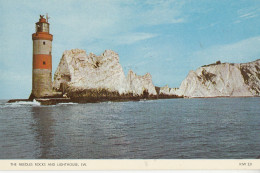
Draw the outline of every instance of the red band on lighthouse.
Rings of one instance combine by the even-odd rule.
[[[47,33],[48,32],[43,32],[39,33],[36,33],[32,34],[32,39],[35,40],[48,40],[52,41],[53,40],[53,36],[52,35]]]
[[[38,55],[33,55],[33,69],[50,69],[51,71],[52,67],[52,56],[50,55],[40,54],[36,54]]]

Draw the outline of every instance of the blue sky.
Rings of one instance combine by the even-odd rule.
[[[130,68],[140,76],[148,72],[152,74],[154,85],[163,86],[167,84],[171,87],[178,87],[185,78],[190,70],[194,70],[203,65],[217,61],[238,63],[252,61],[260,58],[260,0],[178,0],[165,1],[153,0],[142,1],[110,0],[45,0],[41,1],[37,0],[0,0],[0,99],[19,98],[26,98],[30,95],[31,89],[32,63],[32,43],[31,34],[34,33],[35,25],[39,18],[39,14],[49,13],[50,30],[54,37],[53,44],[53,75],[57,67],[63,51],[78,48],[100,55],[106,49],[112,49],[120,55],[120,62],[126,75]]]

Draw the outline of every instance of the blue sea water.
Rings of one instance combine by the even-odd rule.
[[[7,103],[5,99],[0,101],[0,159],[256,159],[260,154],[260,97],[255,98],[209,98],[152,100],[133,102],[110,102],[79,104],[60,104],[52,106],[41,106],[35,102],[25,103],[27,102]]]

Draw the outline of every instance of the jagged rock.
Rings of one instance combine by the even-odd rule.
[[[72,49],[72,50],[64,52],[54,76],[53,88],[57,91],[62,91],[63,94],[73,99],[82,98],[85,100],[93,101],[126,99],[127,100],[131,99],[144,98],[152,98],[157,95],[155,88],[152,82],[152,76],[148,73],[143,76],[136,75],[133,71],[129,71],[127,78],[125,76],[122,68],[119,62],[119,55],[111,50],[106,50],[101,56],[97,56],[91,52],[88,56],[84,50],[76,49]]]
[[[158,92],[158,98],[178,98],[183,96],[180,96],[176,95],[175,90],[176,92],[176,88],[169,88],[168,85],[163,86],[165,87],[160,87],[157,92]]]
[[[180,88],[173,92],[177,95],[187,97],[201,97],[236,96],[260,96],[260,59],[252,62],[246,63],[237,64],[229,63],[217,63],[200,67],[195,71],[190,71],[186,78],[181,84]]]
[[[169,89],[168,85],[165,86],[160,88],[159,94],[170,95],[170,87]]]
[[[170,88],[170,95],[176,95],[176,91],[180,88]]]
[[[148,73],[147,73],[143,76],[136,75],[131,69],[128,73],[127,80],[128,83],[130,87],[130,89],[134,96],[138,95],[139,96],[143,94],[145,93],[143,92],[148,92],[149,95],[157,95],[155,88],[152,81],[152,76]]]
[[[168,85],[164,85],[166,86],[160,88],[159,94],[167,95],[171,96],[169,95],[177,95],[175,94],[176,88],[169,88]]]
[[[99,90],[104,89],[110,92],[117,92],[120,94],[127,94],[130,90],[127,82],[122,68],[119,62],[119,58],[118,54],[111,50],[106,50],[101,56],[97,56],[91,52],[88,56],[84,50],[76,49],[72,49],[64,52],[54,76],[53,88],[57,90],[61,89],[61,84],[63,84],[72,91],[90,89],[95,89]]]

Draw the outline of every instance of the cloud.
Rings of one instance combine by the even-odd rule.
[[[205,26],[202,26],[197,29],[201,30],[207,29],[213,27],[214,27],[219,24],[221,23],[219,22],[213,22],[215,23],[211,23]]]
[[[256,12],[251,12],[249,13],[244,14],[238,17],[243,18],[249,18],[256,17],[258,15],[254,13]]]
[[[257,17],[260,11],[260,10],[259,8],[255,8],[255,7],[253,8],[246,8],[238,10],[239,19],[241,20],[245,20]]]
[[[185,22],[185,18],[183,13],[182,12],[182,8],[184,5],[185,4],[184,1],[171,1],[167,0],[169,1],[145,1],[144,5],[148,6],[146,7],[148,8],[144,8],[144,11],[140,11],[142,12],[135,17],[141,18],[141,22],[142,21],[145,23],[143,24],[152,25],[167,24],[181,23]]]
[[[232,23],[236,24],[241,23],[241,20],[236,20]]]
[[[129,33],[129,34],[118,36],[117,40],[114,40],[118,43],[116,44],[132,44],[136,42],[149,39],[153,38],[157,36],[157,34],[145,33]]]
[[[259,50],[260,44],[260,36],[255,36],[257,37],[253,37],[234,43],[214,46],[206,49],[195,52],[193,55],[196,59],[193,59],[193,61],[198,61],[198,59],[203,62],[206,63],[211,63],[220,60],[224,62],[235,62],[235,63],[251,61],[257,59],[259,59],[260,55],[260,48]]]
[[[77,6],[77,8],[72,8],[61,10],[61,14],[67,13],[66,17],[61,15],[55,17],[57,18],[52,22],[57,22],[60,28],[66,28],[66,32],[71,35],[74,39],[80,40],[84,34],[86,35],[88,40],[105,39],[111,38],[111,36],[116,37],[121,37],[121,34],[128,33],[132,32],[134,34],[140,27],[152,25],[171,24],[184,22],[185,20],[182,15],[182,9],[183,4],[178,1],[156,1],[158,2],[142,1],[138,2],[134,1],[75,1],[74,6]],[[64,29],[60,29],[59,31],[62,35],[66,34]],[[67,8],[70,4],[65,4]]]

